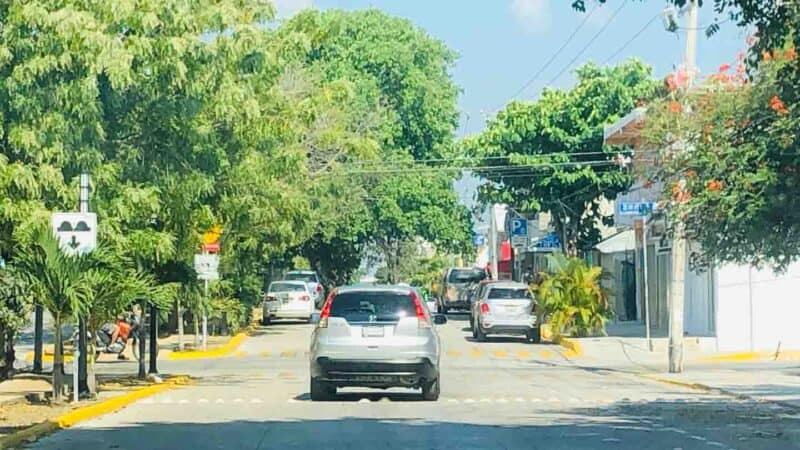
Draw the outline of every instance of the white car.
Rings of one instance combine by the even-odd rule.
[[[273,320],[278,319],[298,319],[310,322],[315,309],[312,292],[309,288],[308,284],[302,281],[288,281],[284,280],[271,283],[265,296],[262,308],[262,324],[267,325]]]
[[[324,297],[324,288],[316,272],[308,270],[294,270],[286,273],[283,278],[285,280],[298,281],[302,281],[308,284],[309,289],[313,296],[313,302],[318,309],[321,308]]]

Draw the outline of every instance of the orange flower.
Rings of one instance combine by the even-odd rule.
[[[685,174],[687,178],[693,178],[697,176],[697,175],[696,171],[695,171],[691,169],[687,170]]]
[[[788,113],[788,110],[783,102],[779,98],[776,94],[770,100],[770,108],[779,114],[783,115]]]
[[[794,47],[791,47],[784,52],[784,58],[787,60],[791,61],[797,58],[797,53]]]
[[[679,113],[682,111],[682,107],[680,103],[676,101],[670,101],[668,105],[669,111],[675,113]]]
[[[772,56],[770,52],[768,51],[764,51],[762,54],[762,60],[766,62],[770,61],[772,60]]]
[[[727,71],[731,68],[731,65],[726,63],[719,66],[718,71],[719,73],[723,73]]]
[[[711,180],[706,183],[706,188],[708,191],[715,192],[722,190],[722,182],[718,180]]]

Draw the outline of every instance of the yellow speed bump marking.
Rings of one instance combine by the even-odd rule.
[[[504,358],[508,356],[508,351],[504,350],[496,350],[492,352],[492,355],[499,358]]]
[[[260,351],[260,356],[267,357],[271,356],[271,352],[269,351],[262,351],[261,353]]]
[[[551,358],[554,356],[554,352],[549,350],[541,350],[540,349],[539,354],[542,358]]]
[[[286,351],[282,351],[280,354],[281,357],[294,357],[297,355],[297,351],[292,350],[288,350]]]
[[[447,351],[447,353],[448,356],[458,357],[462,356],[462,352],[457,350],[451,350]]]
[[[529,350],[521,349],[516,352],[517,357],[521,359],[530,358],[532,357],[532,352]]]
[[[484,352],[476,348],[473,348],[470,353],[470,356],[473,358],[479,358],[483,356],[484,354]]]

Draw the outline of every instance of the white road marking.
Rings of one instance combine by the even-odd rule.
[[[539,398],[533,398],[532,397],[531,402],[536,403],[540,402],[543,400]]]
[[[173,401],[172,399],[168,397],[169,398],[162,399],[160,403],[163,404],[169,404],[173,403]]]
[[[152,404],[154,403],[154,399],[150,398],[145,398],[140,401],[140,403],[145,404]]]
[[[526,402],[525,401],[525,399],[521,397],[517,397],[516,399],[515,397],[515,402],[522,403]]]
[[[482,403],[487,403],[491,402],[491,399],[487,398],[483,398],[479,401]]]
[[[500,403],[508,403],[507,399],[503,398],[499,398],[495,400],[497,401],[495,402]]]
[[[602,441],[605,442],[621,442],[621,439],[615,438],[603,438]]]
[[[207,400],[208,399],[202,398],[198,400],[198,403],[202,404],[210,402]]]
[[[189,400],[185,399],[181,399],[179,402],[179,404],[188,404],[189,402]]]
[[[707,439],[701,436],[695,435],[690,435],[689,438],[700,441],[706,441]]]
[[[447,402],[452,403],[459,403],[459,400],[454,398],[451,398],[447,400],[449,401]]]
[[[463,401],[466,403],[474,403],[475,401],[475,400],[471,398],[468,398]]]
[[[299,401],[294,398],[290,398],[286,401],[289,403],[298,403]]]
[[[723,447],[725,447],[726,446],[722,443],[714,441],[707,441],[706,444],[710,446]]]
[[[224,399],[219,398],[217,399],[216,399],[215,403],[219,404],[223,404],[225,402]]]
[[[236,398],[235,400],[234,398],[234,403],[242,403],[245,401],[241,398]]]

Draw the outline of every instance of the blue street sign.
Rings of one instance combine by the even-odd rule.
[[[646,215],[656,209],[656,204],[653,202],[644,201],[640,202],[618,202],[618,210],[620,215]]]
[[[532,248],[533,251],[544,251],[561,250],[561,243],[559,237],[554,233],[550,233],[540,240],[533,245]]]
[[[484,235],[480,234],[474,234],[473,237],[473,245],[477,247],[484,245],[485,245],[486,241],[486,239]]]
[[[527,220],[523,218],[512,219],[511,226],[511,236],[523,236],[527,237],[528,233],[527,232]]]

